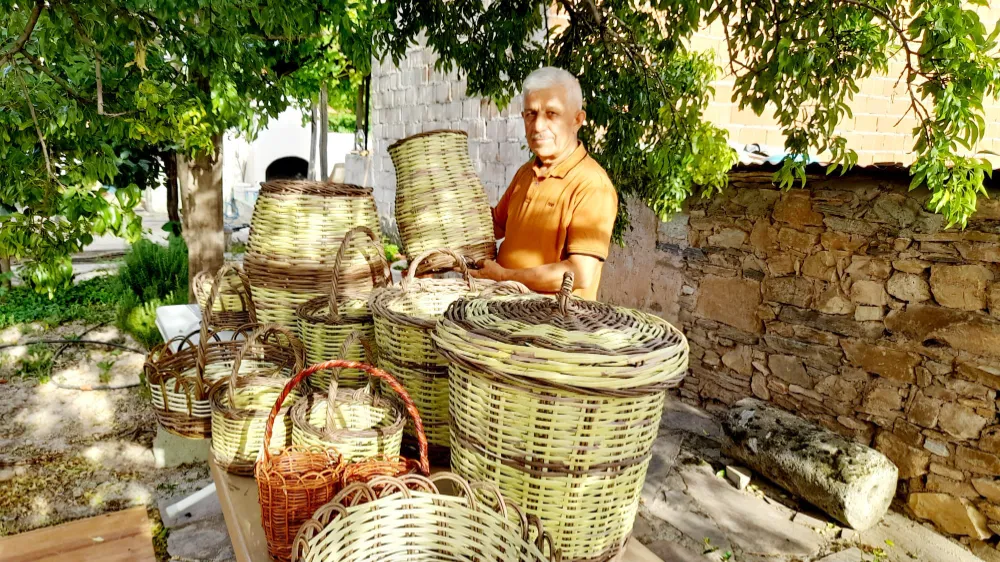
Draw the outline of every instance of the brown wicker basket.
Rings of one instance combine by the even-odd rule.
[[[145,383],[150,391],[152,405],[158,421],[165,430],[178,436],[195,439],[211,438],[211,413],[210,394],[212,386],[232,373],[237,354],[244,344],[243,338],[258,326],[253,324],[242,327],[227,335],[209,330],[203,322],[199,330],[183,337],[179,336],[155,347],[147,357],[144,366]],[[276,342],[269,342],[267,355],[259,360],[245,360],[238,366],[241,376],[263,371],[283,370],[289,374],[294,373],[296,355],[291,348]]]
[[[258,316],[261,322],[275,322],[295,329],[295,309],[310,299],[327,295],[322,289],[333,283],[333,267],[341,240],[355,226],[367,226],[380,239],[379,221],[371,189],[339,183],[292,180],[278,180],[263,184],[254,209],[246,254],[244,260],[247,274],[253,287]],[[352,247],[339,271],[343,279],[369,279],[370,266],[364,253]],[[358,240],[357,246],[368,246],[369,242]]]
[[[315,363],[326,360],[335,355],[349,334],[359,330],[368,341],[374,341],[374,326],[368,304],[368,300],[373,289],[391,284],[391,274],[381,246],[373,231],[366,227],[356,227],[347,233],[341,243],[334,264],[334,271],[329,295],[312,299],[299,306],[296,312],[298,332],[306,347],[308,362]],[[343,274],[342,269],[351,248],[361,250],[369,264],[370,269],[367,276],[351,278]],[[357,388],[364,385],[367,379],[350,375],[341,379],[340,384],[345,388]],[[310,383],[314,388],[325,389],[328,385],[329,377],[323,373],[310,379]],[[360,349],[352,346],[349,350],[352,354],[341,359],[365,359]]]
[[[277,561],[286,561],[290,558],[292,542],[301,524],[312,516],[316,509],[328,502],[341,488],[346,467],[334,447],[293,445],[274,454],[264,446],[254,469],[262,512],[262,521],[270,555]],[[263,443],[273,443],[273,430],[280,425],[279,418],[287,408],[283,404],[286,398],[293,395],[307,378],[320,371],[351,369],[365,371],[370,377],[383,381],[397,392],[408,413],[413,417],[417,426],[421,427],[419,414],[406,392],[391,375],[368,364],[353,361],[333,360],[311,365],[287,381],[271,408],[264,426]],[[426,475],[430,469],[426,462],[420,466]],[[426,456],[426,444],[422,450]],[[404,468],[412,465],[404,464]]]
[[[199,272],[193,279],[195,296],[202,313],[203,322],[212,330],[234,330],[248,324],[257,322],[250,282],[240,265],[235,263],[226,263],[213,275],[207,271]]]
[[[257,327],[247,338],[236,357],[229,377],[213,385],[210,394],[212,425],[212,454],[217,464],[231,473],[242,475],[252,475],[255,462],[260,451],[268,413],[290,377],[302,368],[305,353],[300,341],[288,329],[276,324],[265,324]],[[248,375],[242,375],[241,366],[244,361],[259,361],[272,360],[278,344],[293,357],[294,365],[292,372],[282,368],[255,371]],[[273,449],[279,450],[291,444],[290,420],[285,415],[295,400],[307,394],[308,390],[304,387],[294,389],[278,423],[273,439],[267,441]]]
[[[396,173],[396,194],[395,215],[403,248],[408,255],[413,256],[438,248],[449,248],[473,261],[496,258],[496,243],[493,231],[492,215],[486,194],[469,156],[467,132],[456,130],[440,130],[421,133],[399,140],[388,148]],[[421,274],[452,269],[451,260],[446,256],[435,255],[426,260],[416,272]]]

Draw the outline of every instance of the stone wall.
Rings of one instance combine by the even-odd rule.
[[[1000,207],[995,200],[980,200],[980,211],[964,231],[946,230],[942,217],[921,210],[927,193],[906,193],[907,177],[857,174],[835,179],[812,177],[807,190],[777,191],[770,183],[771,172],[734,172],[730,189],[713,199],[693,201],[687,213],[661,225],[649,210],[633,205],[636,229],[629,236],[629,246],[613,250],[602,284],[602,299],[655,312],[683,327],[691,346],[691,370],[678,396],[713,411],[753,395],[883,451],[900,468],[899,494],[916,517],[934,520],[944,532],[980,539],[1000,532],[1000,427],[997,392],[1000,387],[1000,247]],[[636,271],[651,271],[649,278],[635,275]]]

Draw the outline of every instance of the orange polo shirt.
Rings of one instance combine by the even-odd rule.
[[[603,168],[591,157],[581,143],[567,159],[548,171],[548,175],[540,175],[535,160],[529,161],[520,168],[493,212],[494,229],[497,239],[504,238],[496,261],[505,268],[524,269],[562,261],[572,254],[591,255],[601,260],[594,283],[585,290],[576,291],[576,295],[592,300],[596,299],[604,260],[607,258],[618,205],[617,193]]]

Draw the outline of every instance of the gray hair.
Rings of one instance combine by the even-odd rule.
[[[532,72],[524,81],[522,87],[522,93],[526,96],[529,92],[556,87],[562,87],[565,91],[569,102],[577,109],[583,109],[583,96],[581,87],[577,78],[571,73],[563,69],[555,67],[542,67]]]

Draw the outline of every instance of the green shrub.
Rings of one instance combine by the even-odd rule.
[[[144,239],[134,244],[126,256],[118,274],[123,294],[134,294],[144,303],[159,299],[163,299],[183,288],[187,293],[188,277],[188,251],[183,239],[176,236],[169,236],[167,247]]]
[[[130,334],[141,344],[150,348],[163,341],[155,322],[156,307],[188,303],[188,254],[186,245],[181,237],[169,236],[167,247],[142,239],[131,247],[118,274],[120,297],[116,311],[116,324],[121,330]]]

